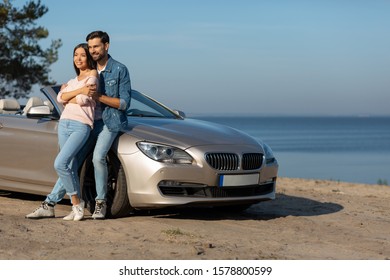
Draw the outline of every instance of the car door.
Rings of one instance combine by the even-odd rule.
[[[5,189],[33,193],[38,193],[45,194],[49,193],[57,177],[56,173],[53,166],[55,158],[59,150],[58,146],[57,133],[58,120],[54,120],[46,118],[35,119],[20,115],[0,115],[0,188]]]

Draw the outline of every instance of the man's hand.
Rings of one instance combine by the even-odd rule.
[[[87,85],[80,89],[80,94],[81,94],[85,95],[89,97],[93,97],[94,98],[95,93],[96,95],[97,88],[96,84],[89,84],[91,85]]]
[[[101,94],[97,92],[97,88],[96,84],[92,84],[94,85],[87,85],[89,91],[88,92],[88,96],[93,98],[95,101],[99,101],[98,100],[101,95]]]

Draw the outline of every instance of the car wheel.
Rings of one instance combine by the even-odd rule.
[[[127,192],[127,184],[125,174],[121,163],[115,153],[111,151],[107,154],[108,176],[107,206],[107,211],[106,218],[117,218],[127,216],[134,210],[130,204]],[[87,209],[92,213],[94,213],[96,192],[94,174],[94,169],[92,161],[92,154],[85,160],[80,173],[80,185],[82,198],[86,203]]]

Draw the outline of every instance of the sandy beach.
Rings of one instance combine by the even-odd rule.
[[[257,204],[242,212],[228,212],[224,210],[196,209],[175,209],[140,212],[124,218],[99,221],[92,220],[89,211],[82,222],[68,222],[61,219],[71,210],[67,200],[56,206],[56,218],[52,219],[33,220],[25,219],[24,215],[35,209],[45,197],[25,195],[0,191],[0,260],[71,260],[75,259],[94,260],[108,259],[113,260],[151,260],[155,259],[182,260],[235,260],[255,260],[259,259],[284,260],[379,260],[390,259],[390,186],[356,184],[333,181],[279,178],[277,186],[277,195],[276,200]]]

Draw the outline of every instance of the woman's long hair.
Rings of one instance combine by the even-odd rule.
[[[88,48],[88,44],[86,43],[81,43],[76,46],[75,47],[73,51],[73,56],[77,48],[82,48],[85,50],[87,58],[87,64],[89,69],[96,69],[96,63],[93,59],[89,52]],[[80,74],[80,70],[76,67],[75,63],[73,61],[74,68],[78,76]]]

